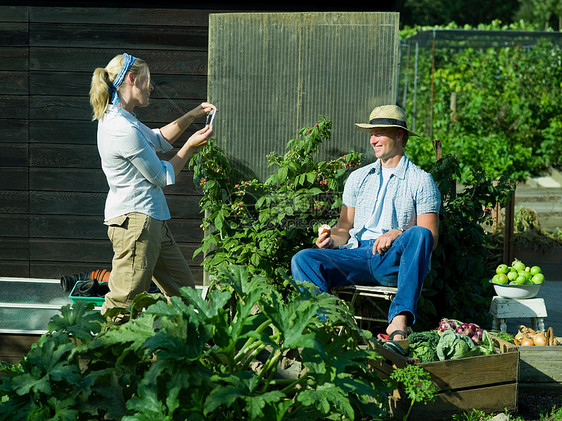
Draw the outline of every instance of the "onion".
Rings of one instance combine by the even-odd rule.
[[[474,344],[478,345],[480,341],[480,340],[477,334],[475,334],[471,336],[472,342],[473,340]]]
[[[477,336],[479,340],[482,340],[483,336],[483,329],[478,328],[480,329],[476,329],[475,333]]]
[[[529,338],[530,337],[526,337],[521,340],[521,345],[524,346],[533,346],[535,345],[533,339]]]
[[[547,340],[544,334],[536,334],[534,338],[534,345],[539,346],[546,346],[547,344]]]
[[[446,321],[441,321],[438,328],[439,331],[443,332],[450,329],[451,328],[450,324]]]
[[[472,332],[476,333],[477,329],[478,329],[476,325],[472,323],[470,323],[469,322],[468,327]]]

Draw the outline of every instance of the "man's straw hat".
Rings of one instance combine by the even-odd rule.
[[[393,105],[384,105],[374,108],[369,117],[369,123],[355,123],[356,128],[361,131],[370,132],[371,128],[382,127],[396,127],[401,128],[408,132],[411,135],[420,136],[407,128],[405,112],[399,106]]]

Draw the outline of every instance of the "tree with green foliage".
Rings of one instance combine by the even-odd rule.
[[[558,99],[562,92],[562,47],[547,39],[539,39],[530,48],[518,43],[508,46],[471,47],[471,31],[466,31],[466,36],[457,41],[447,41],[447,32],[443,31],[435,40],[434,63],[432,46],[427,44],[419,55],[417,89],[415,95],[411,87],[415,78],[413,65],[405,69],[411,82],[406,107],[412,111],[414,99],[418,104],[429,104],[433,107],[416,107],[416,131],[426,138],[432,132],[434,139],[442,139],[444,152],[453,154],[458,158],[461,169],[461,182],[467,182],[471,170],[481,165],[489,176],[496,178],[506,174],[519,181],[540,174],[551,166],[562,166],[562,144],[560,140],[562,125],[562,105]],[[428,169],[433,163],[433,151],[428,141],[413,144],[410,151],[413,157],[423,168]],[[493,39],[494,33],[490,31],[485,34],[489,39]]]
[[[521,19],[536,24],[538,29],[541,29],[546,31],[550,29],[561,31],[562,29],[562,0],[528,0],[526,1],[521,1],[521,5],[515,16],[516,19]]]

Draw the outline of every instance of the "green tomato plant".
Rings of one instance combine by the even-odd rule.
[[[487,175],[481,167],[476,167],[471,173],[467,184],[457,191],[458,182],[461,178],[459,160],[454,156],[449,154],[438,161],[432,169],[431,173],[441,193],[442,205],[440,216],[440,226],[439,241],[432,255],[431,270],[425,279],[423,292],[420,301],[420,328],[433,328],[441,317],[469,320],[480,325],[486,325],[489,319],[488,310],[493,291],[488,284],[497,264],[489,249],[492,233],[484,227],[492,225],[491,212],[496,205],[504,208],[515,189],[515,181],[506,175],[496,180]]]

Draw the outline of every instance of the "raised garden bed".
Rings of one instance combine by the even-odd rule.
[[[475,409],[487,412],[502,412],[506,409],[512,411],[517,410],[517,404],[519,361],[519,355],[508,347],[498,348],[498,354],[463,358],[427,363],[420,363],[415,360],[407,358],[381,346],[377,346],[377,351],[385,360],[377,362],[376,367],[382,377],[389,377],[395,368],[402,368],[410,364],[417,364],[429,372],[433,381],[439,390],[435,401],[427,404],[415,403],[410,414],[410,419],[450,419],[452,415],[461,413]],[[400,416],[406,412],[410,403],[407,397],[400,389],[395,391],[391,401],[391,406],[395,415]],[[408,341],[402,341],[401,345],[406,346]]]

